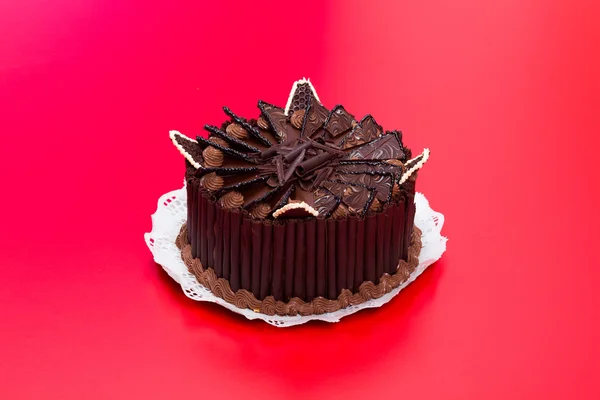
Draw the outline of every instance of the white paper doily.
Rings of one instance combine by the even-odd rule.
[[[417,192],[415,196],[416,210],[415,223],[422,231],[422,248],[419,258],[419,265],[406,282],[386,295],[358,305],[350,306],[338,311],[319,315],[301,316],[270,316],[247,309],[240,309],[213,294],[198,282],[194,275],[190,273],[182,260],[180,250],[175,246],[175,241],[182,225],[186,221],[187,215],[186,190],[183,188],[166,193],[159,198],[157,210],[152,216],[152,231],[144,235],[146,243],[153,255],[154,261],[162,266],[165,271],[176,281],[180,284],[186,296],[194,300],[211,302],[216,303],[236,313],[244,315],[247,319],[260,319],[272,325],[280,327],[287,327],[305,323],[311,320],[320,320],[330,322],[338,322],[341,318],[366,308],[379,307],[388,302],[410,283],[416,279],[425,269],[439,259],[446,249],[446,238],[441,235],[441,231],[444,221],[444,216],[440,213],[433,211],[424,195]]]

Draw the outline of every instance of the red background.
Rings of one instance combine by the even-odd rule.
[[[246,2],[153,2],[29,0],[0,2],[0,247],[0,397],[7,399],[100,399],[205,397],[278,399],[289,398],[431,398],[436,399],[599,398],[600,275],[596,239],[600,220],[596,205],[600,199],[597,161],[600,103],[598,2],[513,0],[492,2],[474,0],[402,2],[309,1],[251,5]],[[359,117],[370,111],[384,127],[402,129],[415,152],[430,146],[433,156],[420,176],[419,188],[447,218],[448,250],[444,257],[398,297],[381,309],[364,311],[337,324],[315,323],[283,330],[237,316],[217,306],[190,301],[153,260],[143,241],[160,194],[182,186],[183,159],[169,143],[168,129],[177,129],[193,137],[205,123],[217,124],[224,119],[220,106],[227,105],[244,116],[255,117],[258,98],[284,106],[293,80],[309,76],[326,106],[342,103]]]

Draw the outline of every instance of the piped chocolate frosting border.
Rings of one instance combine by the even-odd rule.
[[[304,316],[334,312],[352,305],[360,304],[372,299],[379,298],[393,290],[406,281],[419,264],[418,258],[422,247],[421,238],[421,231],[415,226],[412,232],[407,261],[400,260],[397,271],[393,274],[384,273],[380,278],[378,285],[371,281],[364,281],[360,286],[358,291],[354,293],[347,289],[343,289],[337,298],[333,300],[317,297],[308,303],[297,297],[293,297],[288,302],[278,301],[272,296],[268,296],[263,300],[258,300],[249,290],[241,289],[234,292],[226,279],[218,278],[212,268],[204,268],[199,259],[192,256],[192,250],[188,239],[187,224],[184,223],[176,240],[176,245],[181,251],[181,257],[190,272],[198,279],[199,283],[209,289],[212,293],[239,308],[248,309],[268,315],[291,316],[299,315]]]

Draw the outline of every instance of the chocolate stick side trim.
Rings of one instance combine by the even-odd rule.
[[[347,278],[347,258],[348,250],[347,237],[348,233],[347,228],[347,219],[337,220],[336,235],[336,245],[337,249],[336,256],[336,294],[339,293],[346,288]]]
[[[234,287],[246,289],[250,287],[250,279],[249,277],[250,273],[252,252],[251,233],[251,226],[250,221],[246,219],[242,219],[241,230],[241,263],[231,269],[231,277],[230,282],[232,289],[235,293]]]
[[[251,228],[252,234],[251,238],[252,254],[252,260],[251,291],[257,298],[260,297],[260,283],[261,275],[262,247],[263,221],[252,221]],[[248,286],[244,287],[248,289]]]
[[[215,224],[215,217],[217,214],[216,208],[214,204],[206,199],[205,198],[206,206],[207,224],[206,228],[207,236],[207,263],[202,265],[215,266],[214,250],[215,252],[215,233],[216,229]]]
[[[316,239],[317,241],[316,232],[316,221],[314,219],[306,222],[305,238],[306,242],[306,255],[305,259],[306,263],[306,297],[307,301],[311,301],[316,295]]]
[[[364,251],[366,243],[365,239],[366,223],[365,219],[357,219],[356,230],[357,231],[355,248],[356,250],[356,257],[354,275],[354,282],[353,291],[355,292],[359,290],[360,285],[364,280],[365,258]]]
[[[240,243],[241,235],[241,229],[242,219],[243,215],[239,212],[231,212],[230,219],[230,230],[232,237],[230,249],[229,270],[224,269],[223,273],[224,277],[229,277],[231,274],[231,270],[235,268],[239,268],[240,262],[240,257],[241,247]]]
[[[282,283],[283,285],[283,271],[284,255],[285,233],[285,225],[273,225],[274,246],[273,244],[274,252],[272,265],[273,269],[271,294],[274,296],[275,300],[282,300],[283,296]]]
[[[223,239],[223,256],[221,269],[219,271],[215,271],[218,277],[224,277],[225,273],[229,273],[230,269],[230,261],[231,243],[233,232],[231,228],[230,222],[231,216],[231,211],[223,210],[224,219],[223,220],[223,229],[222,233]]]
[[[260,286],[260,294],[259,298],[262,300],[268,295],[271,288],[272,265],[271,264],[273,256],[272,237],[273,226],[269,223],[263,223],[262,227],[263,235],[261,256],[261,271],[260,275],[261,279]]]
[[[191,190],[192,188],[192,196],[190,201],[191,209],[191,220],[189,221],[191,238],[192,238],[191,244],[192,248],[192,255],[196,258],[199,254],[197,246],[198,242],[197,239],[198,235],[197,231],[198,211],[198,207],[196,206],[198,197],[200,193],[200,189],[197,184],[193,184]]]
[[[296,226],[296,243],[294,272],[293,287],[293,296],[304,299],[306,291],[305,284],[305,273],[306,265],[305,256],[306,246],[305,224],[299,222]]]
[[[374,281],[374,283],[378,283],[378,279],[383,275],[384,271],[384,252],[385,234],[386,214],[387,213],[383,212],[376,215],[376,223],[377,227],[376,232],[376,242],[375,246],[376,256],[376,277],[377,281]]]
[[[285,224],[286,229],[285,232],[286,237],[285,254],[285,259],[284,280],[285,284],[284,289],[284,301],[289,301],[293,295],[294,273],[295,254],[296,246],[296,223],[290,222]]]
[[[366,280],[374,282],[378,278],[376,275],[376,231],[377,225],[375,216],[369,216],[365,218],[366,222],[366,232],[365,237],[366,241],[365,250],[365,272],[364,276]]]
[[[392,235],[392,228],[393,220],[395,213],[396,207],[392,205],[385,210],[385,221],[384,238],[383,236],[384,244],[384,249],[383,247],[384,255],[384,271],[392,275],[395,271],[395,267],[391,257],[392,251],[392,243],[391,239]],[[395,263],[397,263],[396,259]]]
[[[326,297],[327,293],[327,284],[326,286],[327,278],[327,222],[323,219],[317,219],[316,226],[316,297]]]
[[[348,229],[347,252],[348,254],[346,263],[346,284],[345,288],[347,288],[352,291],[354,287],[354,274],[356,259],[355,255],[356,247],[356,231],[357,219],[354,217],[350,217],[348,220]]]
[[[336,220],[328,220],[327,223],[327,240],[326,238],[327,246],[327,298],[331,299],[335,299],[337,297],[336,288]]]
[[[199,221],[198,236],[200,252],[200,259],[203,265],[207,265],[207,256],[208,252],[207,239],[208,235],[207,224],[207,200],[201,193],[198,197],[199,217]]]
[[[214,230],[215,230],[216,244],[213,250],[214,251],[213,260],[214,261],[213,268],[217,276],[220,277],[222,272],[223,245],[223,225],[224,213],[220,207],[215,207],[216,211]]]

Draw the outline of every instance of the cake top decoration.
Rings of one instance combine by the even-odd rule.
[[[200,136],[194,140],[176,131],[169,132],[172,142],[194,170],[194,175],[199,178],[203,189],[223,208],[240,209],[255,219],[282,218],[344,218],[350,215],[362,216],[380,211],[399,198],[402,185],[410,179],[415,179],[416,173],[429,159],[429,149],[411,160],[411,151],[403,145],[401,131],[385,131],[370,114],[357,121],[341,104],[329,110],[322,105],[310,80],[303,79],[294,83],[285,109],[263,101],[258,102],[260,116],[257,120],[242,118],[226,107],[222,108],[229,119],[219,127],[208,125],[204,127],[209,134],[208,139]]]

